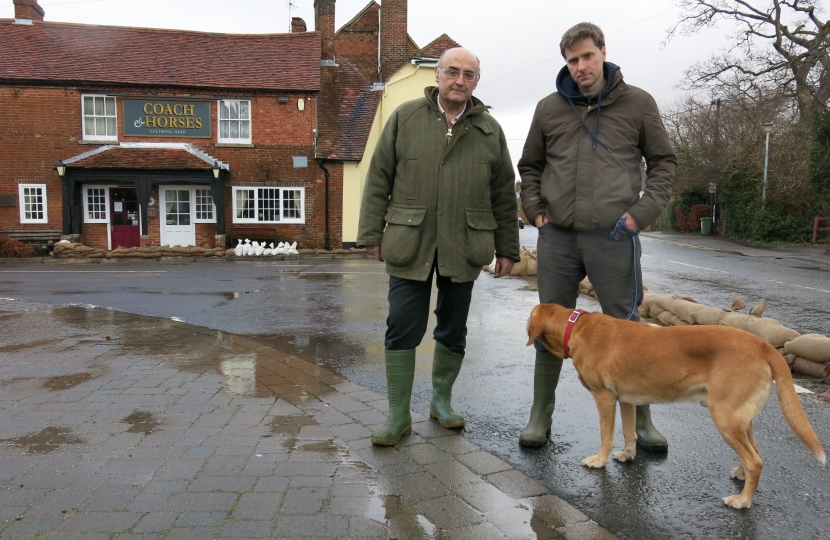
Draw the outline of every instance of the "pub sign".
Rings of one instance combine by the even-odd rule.
[[[210,108],[212,102],[202,101],[162,100],[156,99],[123,99],[124,119],[123,126],[124,136],[210,138],[212,133],[210,119]]]

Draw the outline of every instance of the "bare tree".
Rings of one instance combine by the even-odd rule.
[[[731,37],[735,40],[734,46],[690,67],[681,85],[687,90],[709,88],[716,97],[725,94],[740,94],[754,100],[777,93],[794,100],[801,117],[806,118],[808,112],[826,109],[830,98],[830,56],[828,52],[830,27],[827,20],[821,18],[821,0],[677,0],[682,12],[680,20],[668,31],[667,42],[677,34],[690,35],[724,21],[735,23],[738,27]]]

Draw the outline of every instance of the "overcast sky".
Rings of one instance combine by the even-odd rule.
[[[444,32],[478,55],[482,62],[482,79],[475,94],[493,108],[492,112],[505,128],[514,162],[518,160],[536,102],[553,91],[555,75],[564,64],[558,49],[561,34],[573,24],[587,20],[598,24],[606,34],[607,59],[621,66],[626,81],[650,92],[662,107],[682,98],[683,92],[675,88],[687,67],[726,46],[729,26],[688,37],[679,36],[664,47],[660,44],[680,13],[673,0],[594,0],[590,2],[551,0],[408,0],[409,34],[422,47]],[[275,33],[288,31],[290,16],[302,16],[311,31],[314,26],[313,0],[40,0],[47,21],[192,30],[231,33]],[[336,0],[336,25],[338,29],[368,4],[368,0]],[[12,0],[0,0],[0,18],[14,18]]]

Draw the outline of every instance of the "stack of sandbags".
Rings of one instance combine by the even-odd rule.
[[[830,384],[830,338],[819,334],[806,334],[797,337],[785,343],[783,347],[784,356],[793,371],[821,379],[821,383]]]
[[[520,252],[520,261],[515,263],[511,271],[510,275],[521,276],[533,276],[537,275],[537,259],[536,250],[529,250],[524,246],[522,246]],[[487,268],[492,274],[495,265],[491,262],[491,266]]]
[[[88,258],[92,259],[99,258],[104,258],[106,255],[106,250],[85,246],[79,243],[68,243],[59,243],[55,245],[54,249],[50,255],[54,258]]]
[[[109,259],[122,258],[148,258],[197,256],[210,257],[217,256],[222,257],[227,256],[225,248],[210,248],[191,246],[184,247],[180,246],[171,247],[167,246],[148,246],[127,248],[119,247],[109,251],[99,248],[93,248],[77,243],[57,243],[51,256],[57,258],[105,258]]]
[[[586,276],[579,284],[579,293],[592,298],[595,300],[598,300],[597,296],[594,290],[592,285]]]

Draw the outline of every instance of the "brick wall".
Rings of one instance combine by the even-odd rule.
[[[189,143],[231,166],[226,181],[226,227],[232,223],[233,207],[231,199],[231,185],[274,186],[305,186],[306,224],[279,225],[287,238],[298,241],[300,247],[323,247],[325,227],[325,184],[322,171],[314,160],[313,131],[316,127],[316,100],[314,95],[289,94],[289,101],[278,101],[278,94],[252,96],[252,146],[216,145],[217,112],[215,102],[211,107],[212,139],[147,138],[118,136],[123,142],[170,142]],[[85,143],[82,138],[81,93],[146,95],[148,90],[140,88],[102,88],[87,89],[52,87],[18,87],[0,86],[0,156],[4,157],[0,180],[0,194],[13,194],[17,202],[19,183],[46,184],[48,224],[20,225],[19,207],[0,207],[0,229],[62,229],[62,185],[54,167],[57,162],[97,148],[107,143]],[[93,247],[107,248],[106,225],[83,224],[83,242]],[[342,238],[340,230],[342,194],[330,199],[331,238]],[[198,226],[197,245],[214,243],[215,226]],[[342,166],[332,164],[330,184],[333,194],[342,189]],[[149,218],[148,229],[151,246],[160,242],[159,217]],[[159,99],[185,99],[183,90],[155,89]],[[294,168],[292,156],[308,157],[309,168]],[[219,91],[207,91],[206,96],[235,98],[241,95]],[[119,117],[118,133],[122,133],[122,99],[116,98],[116,107]],[[305,100],[304,111],[297,109],[300,97]],[[159,202],[157,186],[152,195]],[[191,90],[192,98],[199,96]]]
[[[408,4],[407,0],[385,0],[381,5],[380,26],[381,73],[382,80],[386,80],[404,63],[409,59],[409,45],[407,29],[407,14]]]
[[[379,32],[378,5],[373,3],[356,19],[339,30],[335,37],[335,48],[339,57],[345,57],[353,65],[371,82],[377,82],[381,81],[378,69],[378,36]]]

